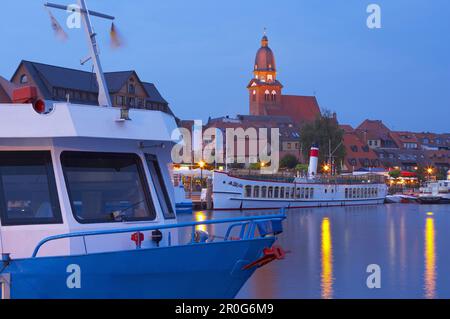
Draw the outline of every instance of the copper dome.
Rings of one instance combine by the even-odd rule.
[[[254,67],[255,71],[276,71],[274,54],[273,54],[272,50],[268,47],[268,39],[266,35],[264,35],[261,41],[261,47],[257,52],[255,60],[255,65]]]

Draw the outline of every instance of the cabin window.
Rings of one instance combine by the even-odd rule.
[[[268,196],[266,197],[271,198],[273,197],[273,187],[269,187],[268,190]]]
[[[255,198],[259,198],[259,186],[254,186],[253,191],[253,197]]]
[[[310,188],[310,192],[309,197],[312,199],[314,196],[314,188]]]
[[[295,198],[295,187],[293,187],[291,188],[291,192],[290,196],[291,198]]]
[[[161,206],[164,218],[167,219],[171,219],[175,218],[175,214],[172,203],[166,185],[162,171],[156,156],[151,154],[146,154],[146,159],[149,170],[156,190],[157,196]]]
[[[286,188],[282,187],[280,189],[280,198],[284,198],[285,196],[285,189]]]
[[[345,198],[348,198],[348,188],[345,188]]]
[[[309,188],[305,188],[305,198],[308,199],[309,197]]]
[[[251,197],[252,189],[252,187],[250,185],[246,185],[245,188],[245,197]]]
[[[274,190],[274,198],[278,198],[279,196],[279,187],[275,187]]]
[[[61,161],[74,217],[81,223],[92,223],[107,222],[153,220],[156,216],[155,208],[151,199],[141,160],[136,154],[84,152],[65,151],[61,155]]]
[[[62,223],[62,219],[50,152],[48,151],[17,151],[13,152],[3,151],[0,154],[0,217],[3,226],[16,225],[43,224],[51,224]]]
[[[268,187],[264,186],[261,188],[261,197],[264,198],[267,196],[267,188]]]

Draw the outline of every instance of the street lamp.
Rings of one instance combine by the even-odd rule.
[[[428,180],[431,180],[431,176],[433,172],[433,168],[432,167],[428,167],[426,170],[426,171],[428,175]]]
[[[322,166],[324,172],[327,173],[330,171],[330,165],[328,164],[324,164],[323,167]]]
[[[198,164],[201,170],[201,182],[203,185],[203,168],[204,168],[206,164],[202,159]]]

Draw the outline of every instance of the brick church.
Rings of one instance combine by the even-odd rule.
[[[264,35],[261,40],[261,45],[256,54],[255,62],[253,68],[253,77],[247,87],[249,91],[249,95],[250,115],[281,116],[288,116],[297,124],[301,126],[303,123],[314,121],[317,116],[320,115],[320,109],[316,97],[312,96],[284,95],[282,92],[283,86],[277,78],[277,72],[274,54],[269,45],[268,37]]]

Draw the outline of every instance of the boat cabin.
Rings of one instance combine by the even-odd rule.
[[[167,224],[176,222],[173,189],[170,179],[169,170],[172,131],[176,129],[176,122],[172,115],[156,110],[130,109],[125,116],[120,108],[45,102],[46,108],[37,108],[32,104],[0,104],[0,254],[10,254],[11,258],[29,258],[36,246],[44,237],[71,232],[143,226],[147,224]],[[118,248],[129,249],[136,247],[136,242],[131,239],[129,233],[111,235],[69,238],[47,243],[39,252],[39,256],[74,255],[88,252],[100,252]],[[176,233],[168,235],[163,230],[161,243],[152,241],[152,233],[145,234],[142,246],[163,245],[169,240],[176,241]]]

